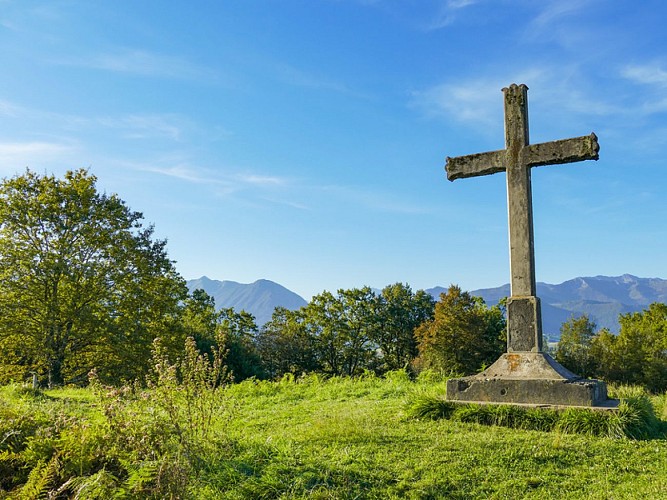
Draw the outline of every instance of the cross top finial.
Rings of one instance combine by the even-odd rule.
[[[519,84],[513,83],[506,87],[502,88],[503,93],[504,92],[511,91],[515,91],[515,89],[521,89],[527,92],[528,88],[529,87],[525,84]]]

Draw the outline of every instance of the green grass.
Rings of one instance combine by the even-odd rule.
[[[206,406],[173,409],[184,401],[176,392],[131,390],[117,391],[70,389],[32,393],[13,386],[0,389],[0,471],[16,473],[16,481],[3,480],[0,498],[31,498],[61,489],[61,494],[83,498],[299,498],[509,498],[667,498],[667,440],[654,433],[651,439],[594,436],[564,425],[548,432],[515,428],[549,420],[540,412],[519,416],[507,409],[494,414],[496,426],[476,423],[473,412],[465,418],[435,418],[431,413],[415,418],[414,407],[418,401],[442,401],[446,383],[437,377],[425,377],[413,383],[400,371],[385,378],[323,379],[315,376],[272,382],[248,381],[202,396],[215,410],[208,421]],[[664,430],[665,395],[648,398],[634,389],[621,388],[627,398],[634,397],[653,405],[658,416],[654,423]],[[201,428],[192,428],[187,422],[199,423]]]
[[[666,437],[667,431],[665,424],[658,417],[654,405],[647,394],[633,394],[622,399],[616,411],[579,408],[556,409],[540,408],[532,408],[527,406],[492,404],[457,403],[445,400],[443,395],[427,395],[419,395],[408,407],[408,412],[413,418],[434,420],[441,419],[448,419],[462,422],[509,427],[516,429],[544,431],[556,431],[573,434],[585,434],[594,436],[619,438],[624,437],[635,439],[658,439]]]

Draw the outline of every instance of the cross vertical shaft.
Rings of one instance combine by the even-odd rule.
[[[507,199],[509,218],[509,230],[511,289],[511,296],[536,296],[536,289],[531,184],[531,174],[530,167],[522,163],[521,152],[529,143],[527,101],[527,85],[515,85],[503,89],[504,97],[505,123]]]

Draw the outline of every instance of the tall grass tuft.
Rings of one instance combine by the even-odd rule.
[[[580,434],[598,436],[614,437],[619,438],[626,434],[621,422],[612,411],[599,411],[580,408],[573,408],[562,411],[554,429],[562,432],[572,434]]]
[[[617,411],[580,408],[558,409],[536,408],[508,405],[454,403],[432,395],[420,395],[408,402],[407,413],[411,418],[430,419],[447,419],[460,422],[499,426],[526,430],[555,431],[566,433],[617,438],[627,438],[638,440],[664,437],[665,430],[661,420],[657,417],[651,401],[647,395],[633,392],[631,397],[622,400]]]
[[[452,415],[456,410],[456,404],[447,401],[437,396],[423,395],[410,402],[407,409],[407,413],[411,418],[420,419],[436,420],[441,419],[450,419]]]
[[[617,415],[619,422],[627,436],[633,439],[648,439],[660,437],[663,433],[663,431],[660,420],[657,416],[651,401],[647,395],[641,395],[622,400]]]

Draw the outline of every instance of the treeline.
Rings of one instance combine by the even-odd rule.
[[[597,378],[612,382],[641,385],[654,392],[664,392],[667,388],[667,305],[662,303],[653,303],[644,311],[633,313],[621,314],[619,318],[620,330],[618,336],[605,329],[597,330],[596,324],[585,315],[577,318],[572,318],[561,326],[561,338],[554,352],[555,359],[575,373],[588,377]]]
[[[420,370],[424,368],[433,368],[454,373],[474,373],[482,366],[495,360],[504,349],[505,322],[502,310],[498,307],[487,308],[483,301],[452,285],[437,303],[424,291],[413,292],[409,286],[398,283],[385,287],[378,295],[369,288],[340,290],[335,294],[326,291],[314,297],[309,304],[296,311],[280,308],[275,309],[271,320],[258,330],[250,314],[224,309],[216,313],[214,300],[202,290],[196,290],[187,302],[184,315],[189,333],[203,352],[217,344],[227,352],[227,365],[236,380],[251,377],[275,379],[289,373],[296,375],[313,372],[334,376],[353,376],[369,371],[379,374],[398,369]]]
[[[217,312],[213,299],[200,289],[189,295],[184,281],[168,257],[164,240],[154,239],[152,225],[144,226],[142,213],[130,210],[118,196],[98,192],[95,177],[85,170],[68,171],[62,179],[28,170],[0,183],[0,383],[26,380],[34,375],[41,385],[85,384],[92,369],[105,384],[145,379],[158,338],[161,355],[173,360],[183,356],[186,339],[193,339],[201,356],[211,362],[222,354],[229,371],[237,381],[250,377],[275,378],[288,373],[320,372],[329,375],[356,375],[368,370],[377,373],[405,367],[413,369],[432,367],[458,373],[472,373],[495,359],[504,347],[504,318],[499,307],[488,309],[483,302],[454,286],[436,303],[425,291],[414,292],[405,284],[388,285],[379,295],[368,288],[322,292],[298,312],[278,308],[270,321],[259,330],[252,315],[227,308]]]
[[[114,384],[146,379],[157,344],[165,360],[184,359],[185,345],[192,346],[206,363],[224,362],[234,381],[252,377],[272,379],[288,374],[316,373],[354,376],[368,371],[378,374],[397,369],[420,370],[433,369],[459,375],[473,374],[494,361],[505,350],[506,329],[503,305],[488,308],[483,301],[453,285],[436,301],[427,293],[399,283],[385,287],[380,293],[364,288],[321,293],[296,312],[278,307],[269,322],[259,328],[250,314],[229,309],[216,310],[214,300],[201,289],[189,294],[185,282],[166,253],[166,241],[154,239],[152,226],[144,226],[142,213],[131,211],[119,197],[97,192],[96,178],[84,170],[67,172],[63,179],[28,171],[0,183],[0,383],[36,378],[40,385],[85,384],[92,369],[103,383]],[[667,305],[654,303],[647,311],[621,316],[621,331],[618,337],[605,330],[598,331],[588,318],[574,318],[563,325],[562,338],[555,352],[556,359],[578,374],[626,383],[640,384],[658,392],[667,388]]]

